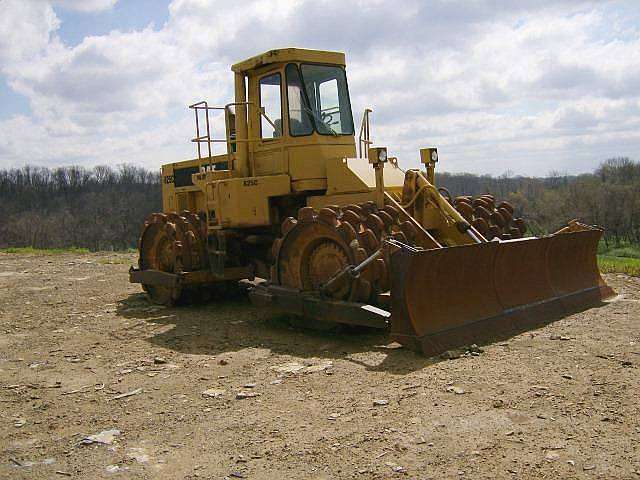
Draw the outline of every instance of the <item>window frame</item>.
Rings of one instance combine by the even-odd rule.
[[[283,102],[284,98],[282,89],[283,85],[283,73],[279,70],[269,72],[257,78],[258,100],[258,114],[259,136],[261,142],[268,141],[268,142],[282,139],[284,135],[284,117],[283,119],[284,106]],[[278,137],[263,137],[262,124],[263,115],[261,111],[262,107],[262,98],[261,81],[266,78],[273,77],[278,75],[280,82],[279,86],[280,88],[280,119],[282,124],[281,129],[281,135]],[[287,109],[287,117],[288,115],[288,107]]]
[[[304,75],[302,71],[302,65],[321,66],[331,67],[340,69],[344,75],[347,101],[349,111],[351,115],[351,133],[338,133],[338,136],[350,136],[355,135],[355,126],[353,118],[353,113],[350,98],[350,94],[346,72],[346,68],[340,65],[319,63],[305,62],[301,62],[299,65],[299,72],[304,86]],[[334,136],[331,132],[323,133],[318,130],[316,123],[316,119],[312,117],[314,129],[319,135],[328,136]],[[305,94],[308,104],[311,106],[306,90],[304,87]],[[339,83],[336,78],[337,87],[339,93]]]
[[[351,136],[355,135],[355,127],[350,97],[350,92],[345,67],[341,65],[312,62],[303,62],[297,63],[291,62],[285,65],[285,76],[287,103],[287,118],[290,120],[288,85],[288,74],[286,73],[286,69],[291,65],[295,66],[298,72],[302,85],[301,85],[303,94],[309,108],[313,109],[308,96],[301,65],[321,66],[337,68],[343,71],[346,91],[347,103],[351,118],[351,133],[338,133],[338,136]],[[289,120],[289,135],[293,137],[301,137],[313,135],[315,133],[325,136],[334,136],[331,132],[323,133],[319,131],[316,124],[317,120],[312,115],[308,114],[311,118],[312,129],[310,133],[304,134],[293,134],[291,130],[291,123]]]

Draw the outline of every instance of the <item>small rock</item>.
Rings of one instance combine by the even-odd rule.
[[[300,372],[305,369],[305,366],[297,362],[289,362],[283,364],[271,367],[271,369],[283,374],[294,374]]]
[[[573,380],[573,376],[569,374],[562,374],[562,378],[571,380],[572,378]]]
[[[282,379],[276,379],[270,382],[271,385],[278,385],[284,382],[283,381]]]
[[[458,395],[460,395],[466,393],[464,389],[460,387],[456,386],[448,386],[446,389],[447,392],[452,392]]]
[[[312,373],[324,371],[329,373],[333,367],[333,363],[330,361],[324,361],[314,365],[303,365],[298,362],[290,362],[275,366],[272,366],[271,369],[283,374]]]
[[[473,353],[484,353],[484,349],[475,344],[473,344],[469,346],[468,350]]]
[[[493,408],[503,408],[504,406],[504,401],[501,399],[494,399],[492,403]]]
[[[120,466],[116,465],[108,465],[105,469],[107,473],[116,473],[122,470],[122,469]]]
[[[243,388],[254,388],[258,385],[255,383],[247,383],[243,385]]]
[[[154,364],[160,365],[161,364],[166,364],[167,362],[167,360],[163,357],[156,356],[153,360]]]
[[[406,468],[402,466],[395,466],[391,467],[392,471],[396,473],[404,473],[406,472]]]
[[[141,387],[128,392],[117,395],[108,399],[106,401],[117,400],[140,394],[142,391]]]
[[[135,460],[139,463],[146,463],[149,461],[149,457],[146,453],[144,449],[140,448],[130,448],[127,454],[128,457]]]
[[[339,419],[340,414],[338,413],[332,413],[326,418],[329,420],[333,421],[337,420],[338,417]]]
[[[229,362],[228,361],[224,359],[220,359],[218,362],[218,364],[224,366],[224,365],[228,365]]]
[[[19,428],[20,428],[26,424],[27,423],[26,419],[22,418],[17,418],[14,422],[14,427]]]
[[[575,466],[575,461],[572,460],[568,460],[566,463],[572,466]]]
[[[441,358],[449,360],[460,358],[462,354],[460,351],[456,350],[447,350],[440,355]]]
[[[622,361],[621,364],[623,366],[631,366],[634,364],[630,361]]]
[[[373,400],[373,405],[376,406],[385,406],[389,404],[388,400],[384,399],[377,399]]]
[[[560,458],[560,456],[558,453],[554,452],[547,452],[545,456],[545,461],[546,459],[549,463],[550,462],[554,461]]]
[[[242,479],[246,477],[240,472],[232,472],[229,476],[233,478],[238,478]]]
[[[330,361],[325,361],[318,364],[314,365],[307,366],[304,370],[305,373],[313,373],[322,371],[326,371],[332,368],[334,364]]]
[[[596,468],[595,465],[584,465],[583,468],[584,471],[594,470]]]
[[[202,392],[203,397],[214,398],[220,398],[224,395],[225,391],[224,389],[219,389],[211,388],[213,389],[208,389]]]
[[[416,444],[419,445],[427,443],[425,438],[424,437],[420,437],[416,440]]]
[[[236,399],[244,399],[256,397],[261,395],[260,393],[254,392],[238,392],[236,395]]]
[[[111,429],[100,432],[96,434],[90,435],[84,438],[81,443],[87,445],[95,443],[103,444],[108,445],[112,444],[116,437],[120,435],[121,431],[117,429]]]

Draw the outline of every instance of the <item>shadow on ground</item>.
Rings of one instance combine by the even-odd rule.
[[[438,358],[426,358],[404,348],[388,348],[389,339],[386,333],[370,329],[347,327],[332,331],[321,331],[291,326],[291,318],[252,306],[244,295],[203,304],[166,308],[151,304],[144,293],[130,295],[118,302],[117,312],[121,317],[144,320],[158,324],[170,325],[174,327],[151,337],[147,340],[157,346],[188,354],[217,355],[249,348],[266,348],[274,353],[306,358],[342,359],[362,365],[368,370],[405,374],[439,362]],[[352,355],[367,352],[378,352],[386,355],[380,363],[373,365],[355,359]]]

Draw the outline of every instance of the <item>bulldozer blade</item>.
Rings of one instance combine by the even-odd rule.
[[[394,340],[431,357],[453,348],[505,338],[599,304],[615,294],[600,277],[596,257],[597,245],[602,235],[602,230],[595,229],[576,232],[561,233],[539,238],[529,238],[419,251],[403,249],[391,254],[391,289],[392,317],[390,334]]]

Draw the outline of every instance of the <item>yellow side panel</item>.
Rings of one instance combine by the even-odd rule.
[[[286,168],[285,151],[280,147],[270,149],[265,149],[253,152],[254,172],[255,176],[272,175],[286,172]]]
[[[271,225],[271,214],[269,206],[269,197],[288,195],[291,191],[291,181],[289,175],[275,175],[273,176],[238,178],[215,182],[215,201],[217,218],[220,226],[227,228],[236,228]]]
[[[327,178],[327,172],[326,165],[328,159],[338,159],[355,155],[355,145],[327,145],[315,144],[317,145],[295,146],[289,147],[289,172],[292,180],[297,180],[317,178]]]
[[[330,195],[368,191],[375,188],[375,172],[373,168],[369,163],[367,159],[361,158],[347,158],[335,159],[326,160],[327,172],[327,194]],[[404,183],[404,173],[398,168],[390,163],[386,163],[384,167],[384,180],[385,188],[392,189],[395,187],[402,187]]]
[[[175,163],[163,165],[161,169],[162,180],[162,194],[163,212],[167,213],[185,210],[189,210],[193,212],[202,212],[206,210],[205,200],[204,195],[200,186],[193,183],[193,178],[201,175],[197,173],[204,166],[199,159],[194,159]],[[191,169],[195,174],[191,173],[189,178],[182,174],[182,186],[176,186],[176,181],[177,173],[184,169]],[[223,156],[218,156],[213,159],[219,159]]]

